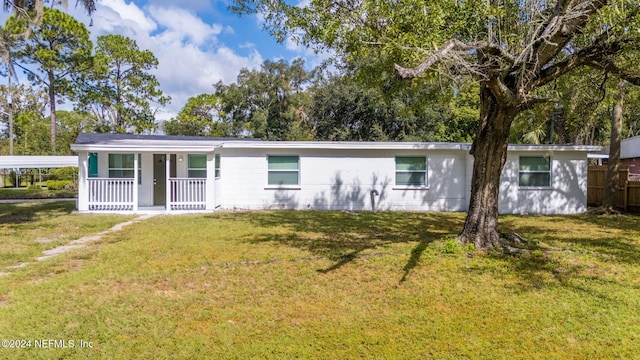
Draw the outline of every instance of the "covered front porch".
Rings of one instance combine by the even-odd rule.
[[[216,184],[219,172],[219,157],[216,153],[216,145],[211,140],[198,143],[196,139],[191,139],[184,137],[166,137],[159,140],[150,141],[143,136],[130,135],[124,138],[102,134],[82,134],[71,148],[78,151],[79,180],[78,187],[78,211],[83,212],[112,212],[153,213],[214,211],[216,207]],[[138,140],[146,140],[141,145]]]

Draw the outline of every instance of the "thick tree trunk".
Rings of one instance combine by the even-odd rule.
[[[498,228],[498,201],[500,178],[507,155],[508,140],[511,123],[518,110],[514,107],[501,106],[496,100],[488,89],[484,88],[481,91],[481,119],[477,135],[472,148],[472,153],[474,157],[473,174],[469,207],[464,227],[457,239],[462,242],[474,244],[476,248],[481,249],[493,248],[500,244],[500,234]]]
[[[603,197],[602,206],[605,212],[611,212],[614,210],[616,194],[619,183],[620,151],[621,144],[623,117],[625,80],[620,80],[618,84],[618,91],[617,100],[614,106],[611,122],[611,129],[609,155],[607,170],[607,180],[605,192]]]

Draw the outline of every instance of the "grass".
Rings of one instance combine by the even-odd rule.
[[[516,231],[537,244],[529,256],[512,257],[471,251],[452,240],[463,224],[464,213],[360,213],[356,216],[340,212],[279,211],[155,217],[110,234],[91,246],[19,269],[0,279],[0,334],[7,339],[51,339],[74,340],[74,349],[0,349],[0,356],[15,358],[158,358],[228,358],[376,358],[509,359],[634,358],[640,350],[640,218],[632,216],[601,217],[579,216],[545,217],[501,217],[502,230]],[[86,224],[104,221],[98,218],[65,214]],[[79,340],[92,343],[92,348],[79,348]],[[34,227],[46,219],[29,222]]]
[[[131,216],[97,215],[84,215],[80,216],[74,212],[76,202],[70,201],[59,201],[55,202],[33,202],[0,204],[0,273],[3,267],[14,266],[24,262],[29,262],[41,255],[43,251],[62,245],[86,235],[94,234],[107,229],[118,223],[130,218]]]
[[[38,188],[0,188],[0,199],[49,199],[72,198],[77,198],[77,193],[72,191],[66,190],[50,190]]]

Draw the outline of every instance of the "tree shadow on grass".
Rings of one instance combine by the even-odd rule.
[[[395,244],[418,243],[404,269],[406,277],[412,268],[416,266],[422,253],[429,243],[440,238],[454,234],[461,228],[463,218],[460,214],[426,213],[383,212],[306,211],[267,211],[242,214],[233,214],[246,216],[245,220],[260,228],[264,228],[265,232],[258,236],[252,236],[246,240],[253,243],[274,242],[308,251],[315,255],[333,259],[335,263],[319,272],[326,273],[336,270],[358,258],[366,251],[380,249]]]
[[[37,202],[9,203],[0,203],[0,225],[6,224],[11,225],[16,225],[28,223],[36,221],[40,216],[55,217],[69,214],[75,210],[75,203],[71,201],[47,201]]]
[[[640,264],[640,217],[632,215],[610,216],[579,215],[577,216],[510,216],[500,220],[502,229],[521,234],[526,238],[534,240],[552,249],[596,254],[612,261],[629,264]],[[544,222],[561,224],[561,226],[546,227]],[[530,224],[532,220],[540,219],[539,223]]]
[[[479,267],[465,270],[471,273],[494,273],[496,267],[501,269],[495,276],[518,279],[516,283],[508,283],[503,286],[517,294],[545,291],[556,288],[562,288],[576,293],[583,297],[601,300],[611,303],[617,303],[621,304],[625,301],[610,293],[611,288],[628,288],[628,284],[623,280],[618,281],[604,278],[600,275],[591,274],[589,267],[582,259],[574,257],[570,253],[567,257],[559,256],[559,257],[544,253],[529,256],[517,257],[506,255],[490,254],[486,256],[501,264],[497,265],[488,265],[484,268]]]
[[[404,273],[399,283],[401,284],[407,280],[408,276],[413,269],[417,266],[422,255],[431,241],[427,241],[423,240],[411,251],[411,255],[407,263],[403,269]]]
[[[496,271],[495,269],[507,269],[509,276],[515,276],[519,284],[513,288],[517,291],[539,291],[549,287],[563,287],[587,296],[604,300],[618,302],[619,300],[606,291],[615,283],[619,286],[626,288],[630,287],[629,278],[608,276],[606,269],[617,264],[637,266],[640,262],[640,229],[637,216],[603,217],[585,215],[577,216],[506,216],[500,219],[501,230],[516,233],[531,241],[530,252],[515,256],[490,253],[486,255],[489,259],[503,263],[498,266],[488,263],[476,263],[475,267],[466,270],[473,273],[484,273]],[[497,276],[501,276],[502,272],[498,271]],[[606,283],[611,286],[599,286]]]

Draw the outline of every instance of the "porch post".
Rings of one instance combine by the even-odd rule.
[[[138,211],[138,203],[139,191],[138,180],[139,182],[138,175],[138,170],[140,166],[140,165],[138,161],[139,157],[139,153],[134,153],[134,174],[133,195],[133,211],[136,212]]]
[[[215,171],[215,152],[210,152],[212,153],[207,153],[206,172],[206,184],[205,191],[206,201],[205,210],[214,210],[215,208]]]
[[[166,167],[165,174],[165,191],[166,195],[165,199],[165,205],[166,211],[171,211],[171,190],[170,186],[171,186],[169,179],[170,179],[171,173],[170,160],[171,156],[168,152],[165,156],[166,161],[165,162]]]
[[[88,152],[84,151],[78,152],[78,166],[79,170],[78,179],[78,186],[77,211],[88,211],[88,202],[89,198],[87,178],[88,178]]]

